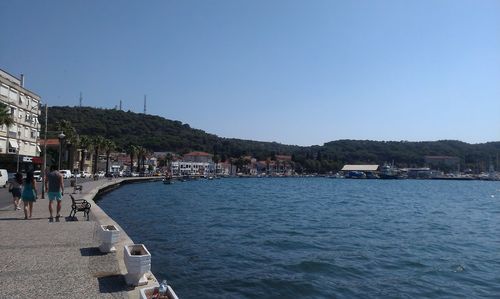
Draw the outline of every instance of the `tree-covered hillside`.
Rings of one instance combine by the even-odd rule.
[[[259,142],[247,140],[222,138],[191,127],[179,121],[175,121],[156,116],[112,109],[99,109],[87,107],[49,107],[48,116],[48,131],[57,131],[57,122],[64,119],[69,121],[80,135],[100,135],[115,142],[122,150],[129,144],[140,145],[152,151],[168,151],[180,153],[185,153],[189,151],[204,151],[217,154],[223,158],[228,157],[238,157],[244,155],[253,155],[261,159],[274,154],[290,154],[297,150],[301,147],[285,145],[273,142]],[[41,120],[46,116],[42,115]]]
[[[130,144],[140,145],[151,151],[169,151],[182,154],[194,150],[204,151],[216,154],[224,161],[228,158],[236,158],[246,155],[252,155],[261,161],[279,154],[290,154],[298,169],[310,172],[323,172],[339,170],[344,164],[365,163],[381,164],[385,162],[394,163],[401,167],[415,167],[424,165],[424,155],[437,155],[456,156],[460,158],[462,168],[471,168],[477,171],[485,171],[491,162],[498,165],[498,156],[500,152],[500,142],[492,142],[480,144],[470,144],[458,141],[448,140],[429,142],[348,140],[333,141],[320,146],[301,147],[281,144],[273,142],[263,142],[219,137],[191,127],[178,121],[169,120],[158,116],[148,115],[111,109],[99,109],[87,107],[50,107],[48,114],[48,131],[56,131],[56,123],[61,120],[69,120],[79,135],[100,135],[115,142],[119,148],[123,149]]]

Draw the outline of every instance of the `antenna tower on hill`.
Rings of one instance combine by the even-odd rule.
[[[144,114],[146,114],[146,95],[144,95]]]
[[[83,97],[82,96],[82,92],[80,92],[79,102],[79,106],[82,107],[82,103]]]

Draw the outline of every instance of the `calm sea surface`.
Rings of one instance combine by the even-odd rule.
[[[322,178],[267,179],[229,179],[182,182],[166,185],[159,182],[127,185],[103,196],[98,204],[121,225],[135,242],[145,244],[152,254],[152,270],[158,279],[167,279],[181,298],[457,298],[500,297],[500,182],[465,181],[375,180],[338,180]]]

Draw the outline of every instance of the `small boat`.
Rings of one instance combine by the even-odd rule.
[[[162,179],[163,184],[172,184],[172,178],[170,177],[166,177]]]

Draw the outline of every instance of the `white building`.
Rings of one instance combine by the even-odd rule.
[[[214,162],[200,162],[178,161],[173,161],[171,164],[171,171],[172,175],[177,176],[209,176],[213,172],[214,166]]]
[[[4,125],[0,127],[0,161],[11,171],[15,171],[19,163],[21,169],[27,170],[33,168],[33,164],[41,164],[41,159],[35,158],[40,156],[39,138],[40,126],[39,117],[41,113],[40,108],[40,96],[25,88],[23,75],[19,79],[0,69],[0,101],[7,106],[15,123],[8,128]]]

